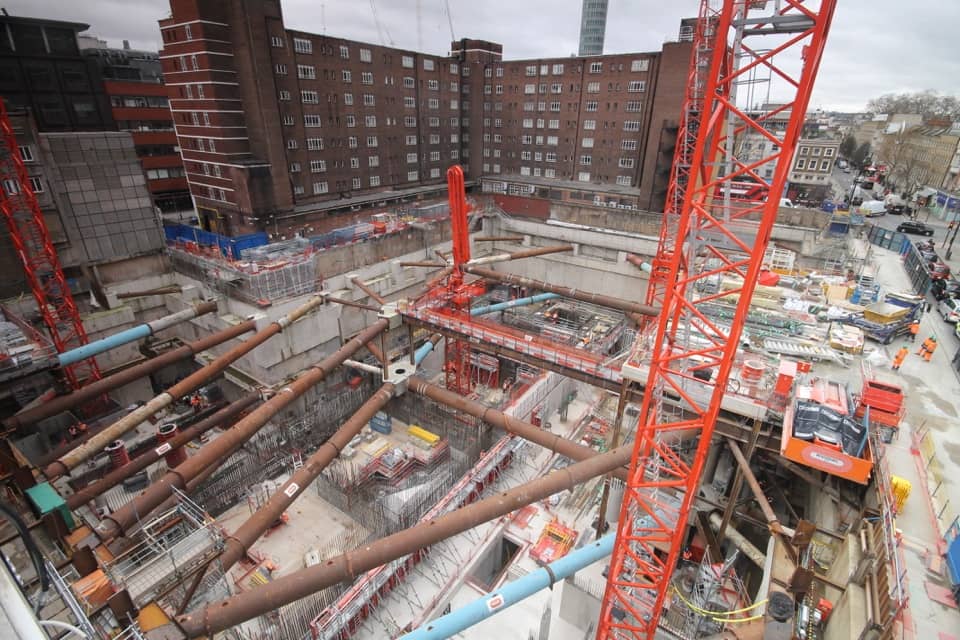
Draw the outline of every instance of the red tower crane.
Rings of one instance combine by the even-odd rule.
[[[675,226],[662,238],[658,258],[669,269],[664,275],[662,308],[650,357],[648,375],[598,629],[598,638],[654,638],[670,586],[671,577],[686,538],[687,524],[744,324],[800,133],[837,0],[705,0],[701,13],[714,40],[693,152],[683,185],[675,171],[672,192],[683,189],[683,200]],[[733,184],[745,181],[761,184],[772,197],[754,202],[733,197]],[[736,310],[728,326],[709,318],[701,306],[726,300]],[[765,142],[746,156],[738,144],[746,135]],[[697,442],[692,458],[673,445],[680,439]],[[665,395],[683,411],[667,414],[664,410]],[[772,127],[773,117],[787,118],[786,128]],[[757,103],[777,100],[777,105],[756,111]]]
[[[59,353],[87,344],[87,336],[61,266],[19,150],[15,133],[5,106],[0,99],[0,134],[4,138],[0,150],[0,208],[8,226],[13,245],[23,265],[25,275],[53,343]],[[90,358],[63,368],[64,376],[74,390],[101,377],[95,358]]]
[[[458,165],[453,165],[447,172],[452,237],[453,269],[447,283],[447,290],[452,296],[452,307],[462,313],[469,304],[469,297],[463,289],[463,266],[470,261],[471,256],[467,215],[468,207],[466,200],[463,169]],[[445,388],[465,396],[471,392],[470,378],[470,345],[464,340],[447,340],[445,348]]]

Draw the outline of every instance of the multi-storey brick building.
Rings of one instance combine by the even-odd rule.
[[[231,235],[259,229],[308,228],[311,220],[333,211],[442,193],[446,168],[459,162],[472,182],[484,174],[505,174],[633,187],[652,186],[658,165],[669,167],[670,134],[680,111],[689,43],[666,44],[663,52],[503,62],[501,45],[466,39],[453,43],[450,56],[437,56],[284,29],[279,0],[238,0],[229,4],[207,0],[171,0],[171,17],[160,22],[164,47],[161,58],[189,184],[205,224]],[[663,93],[670,99],[658,102],[658,83],[673,84]]]

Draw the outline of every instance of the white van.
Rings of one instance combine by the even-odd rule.
[[[876,217],[883,216],[886,212],[886,206],[883,201],[875,200],[870,200],[862,203],[858,210],[864,217]]]
[[[781,207],[794,208],[795,206],[794,204],[790,199],[786,198],[780,198],[780,202],[779,206]]]

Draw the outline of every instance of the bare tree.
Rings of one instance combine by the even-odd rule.
[[[895,113],[920,114],[926,119],[935,118],[949,119],[955,121],[960,120],[960,100],[956,96],[942,95],[932,90],[926,90],[921,92],[894,94],[885,94],[869,101],[866,110],[872,114],[884,113],[891,114]]]
[[[908,198],[922,186],[929,178],[932,168],[928,159],[928,154],[924,152],[921,141],[920,127],[902,128],[897,132],[886,134],[877,154],[878,160],[887,165],[887,186],[901,191],[904,198]]]

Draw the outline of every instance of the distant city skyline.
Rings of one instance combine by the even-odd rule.
[[[960,3],[921,0],[908,4],[887,0],[842,0],[837,9],[810,108],[841,111],[862,111],[869,100],[882,94],[932,89],[945,94],[960,95],[960,59],[953,48],[955,24],[960,23]],[[282,0],[285,22],[290,28],[443,55],[449,50],[452,26],[454,36],[492,40],[503,45],[506,59],[565,56],[577,53],[582,0],[531,1],[522,3],[492,0],[479,3],[462,0],[422,2],[419,22],[416,0],[393,0],[376,4],[377,22],[369,3],[327,2],[308,0]],[[84,22],[92,25],[89,34],[108,40],[111,46],[121,46],[122,40],[129,40],[132,47],[156,50],[162,46],[156,21],[170,14],[167,0],[90,0],[84,3],[37,3],[30,0],[9,0],[4,4],[9,14]],[[604,49],[607,54],[658,50],[664,41],[676,39],[680,18],[696,16],[699,0],[679,0],[667,4],[656,0],[614,1],[609,6]]]

